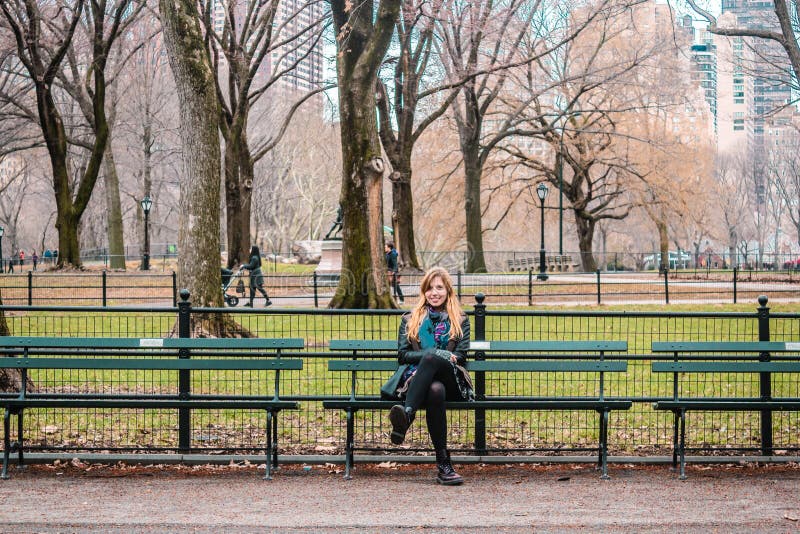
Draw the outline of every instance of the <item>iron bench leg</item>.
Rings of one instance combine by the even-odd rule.
[[[348,480],[352,479],[351,471],[354,458],[353,454],[354,442],[354,410],[350,409],[347,409],[346,416],[346,430],[347,434],[346,438],[345,457],[345,470],[344,479]]]
[[[679,435],[679,419],[680,417],[678,409],[673,412],[673,442],[672,465],[672,469],[673,471],[677,470],[678,466]]]
[[[680,474],[679,478],[682,480],[686,480],[685,467],[686,462],[685,459],[685,418],[686,410],[681,408],[680,413],[680,447],[679,451],[680,459]]]
[[[18,453],[18,464],[17,468],[20,469],[24,468],[24,454],[23,439],[24,435],[23,430],[24,423],[23,412],[24,408],[20,408],[17,412],[17,419],[18,427],[17,440],[16,444]]]
[[[601,411],[601,421],[600,438],[599,451],[601,470],[601,479],[605,480],[610,479],[607,467],[607,452],[608,448],[607,444],[608,436],[608,432],[609,410],[606,409]]]
[[[271,410],[267,410],[266,433],[266,450],[265,473],[264,480],[272,480],[271,469],[272,464],[273,442],[273,425],[272,427],[273,419],[273,413]]]
[[[274,469],[279,469],[278,462],[278,419],[279,409],[273,414],[272,427],[273,450],[272,455],[273,465]]]
[[[0,478],[5,479],[9,479],[8,471],[8,467],[10,451],[10,409],[6,407],[4,414],[4,452],[3,459],[2,474],[0,474]]]

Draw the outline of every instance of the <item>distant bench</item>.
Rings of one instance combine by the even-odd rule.
[[[580,265],[573,262],[572,257],[568,255],[549,255],[545,257],[545,264],[548,272],[557,272],[576,271]],[[517,270],[524,271],[531,269],[535,271],[539,269],[540,260],[538,256],[536,257],[527,257],[515,258],[507,260],[507,270],[512,272]]]
[[[671,399],[654,402],[655,410],[668,410],[674,413],[673,442],[673,467],[680,461],[680,478],[685,480],[686,422],[686,411],[750,412],[765,411],[800,411],[800,398],[773,396],[729,397],[700,393],[690,395],[681,387],[686,379],[696,384],[708,375],[717,374],[741,374],[768,375],[780,373],[792,374],[795,381],[800,379],[800,343],[768,342],[652,342],[653,354],[673,353],[673,361],[652,362],[653,373],[673,373],[673,394]],[[795,353],[779,361],[761,361],[777,353]]]
[[[14,451],[18,452],[18,465],[23,465],[24,435],[23,413],[26,408],[121,408],[144,409],[230,409],[265,410],[267,415],[266,434],[266,479],[271,479],[271,466],[277,467],[278,459],[277,436],[277,414],[282,410],[299,409],[297,401],[281,400],[279,393],[280,372],[302,370],[303,359],[281,357],[285,349],[302,349],[305,343],[299,338],[280,339],[258,338],[239,339],[205,338],[130,338],[0,337],[0,364],[0,368],[17,369],[21,372],[20,391],[0,395],[0,403],[4,408],[4,456],[1,478],[8,479],[9,454]],[[69,370],[71,369],[95,370],[100,384],[106,383],[105,371],[175,371],[173,380],[167,383],[174,392],[140,391],[112,393],[85,392],[76,390],[28,392],[27,383],[31,372]],[[191,374],[203,371],[251,371],[274,374],[273,395],[239,394],[201,394],[176,392],[179,381],[191,384]],[[16,415],[18,428],[16,443],[10,440],[11,415]]]
[[[610,410],[628,410],[633,403],[629,400],[610,400],[605,397],[604,374],[610,372],[627,372],[627,361],[605,359],[606,352],[627,352],[627,341],[475,341],[471,343],[472,358],[466,366],[475,375],[490,373],[530,373],[541,374],[552,380],[554,373],[595,373],[598,377],[596,388],[582,396],[532,396],[522,395],[484,396],[473,402],[447,402],[447,410],[558,410],[591,410],[599,413],[598,462],[603,478],[607,478],[608,420]],[[348,397],[323,400],[323,408],[341,410],[346,413],[345,478],[349,480],[354,459],[354,415],[359,410],[389,410],[397,401],[380,400],[379,387],[366,391],[359,384],[359,378],[365,378],[361,373],[383,373],[384,380],[398,368],[396,341],[374,340],[332,340],[328,346],[332,354],[327,366],[330,372],[350,372],[350,389]]]

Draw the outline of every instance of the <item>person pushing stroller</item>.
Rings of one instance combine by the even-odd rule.
[[[264,287],[264,279],[261,267],[261,256],[258,246],[252,246],[250,253],[249,263],[241,266],[243,269],[247,269],[250,273],[249,277],[250,281],[249,303],[245,303],[244,306],[253,307],[254,300],[256,291],[260,292],[264,297],[265,301],[264,307],[270,306],[272,303]]]

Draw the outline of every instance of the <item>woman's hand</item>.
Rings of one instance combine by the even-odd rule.
[[[458,360],[456,355],[451,353],[450,358],[450,360],[453,364],[457,364]]]

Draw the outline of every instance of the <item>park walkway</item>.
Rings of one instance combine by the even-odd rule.
[[[0,482],[0,532],[202,532],[349,533],[434,532],[451,533],[612,532],[739,532],[800,533],[800,466],[796,464],[757,466],[752,464],[689,466],[689,479],[681,482],[665,465],[612,465],[612,480],[601,481],[591,465],[489,465],[477,464],[458,466],[467,481],[462,487],[444,488],[433,483],[433,465],[358,464],[353,481],[343,481],[340,465],[283,465],[272,481],[263,481],[252,466],[167,466],[111,467],[76,462],[30,466],[23,471],[12,470],[12,479]]]

